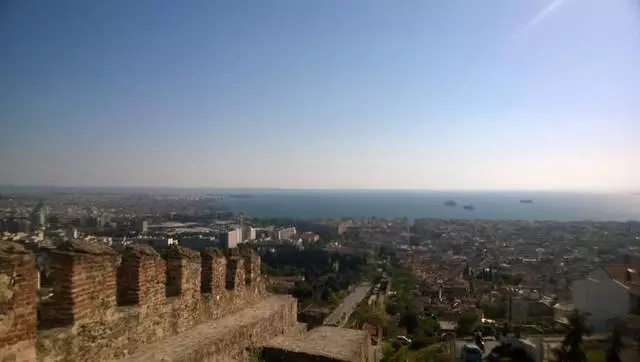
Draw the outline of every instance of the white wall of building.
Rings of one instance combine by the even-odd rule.
[[[246,241],[252,241],[256,239],[256,229],[252,227],[248,226],[250,227],[245,227],[245,229],[243,235],[243,239]]]
[[[288,227],[290,228],[285,228],[277,230],[276,229],[275,235],[274,235],[277,240],[289,240],[293,238],[296,234],[296,228],[294,227]]]
[[[588,313],[588,319],[590,323],[596,331],[603,331],[608,329],[607,322],[613,318],[626,316],[630,310],[630,299],[627,287],[616,281],[610,278],[604,270],[600,268],[591,273],[588,278],[574,282],[572,286],[572,295],[575,308],[584,313]]]

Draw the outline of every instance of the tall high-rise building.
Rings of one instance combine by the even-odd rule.
[[[103,229],[106,225],[111,224],[111,215],[106,214],[102,214],[96,218],[96,227],[99,229]]]
[[[148,230],[148,222],[145,220],[141,220],[136,222],[136,231],[139,233],[146,233]]]
[[[77,239],[78,236],[77,229],[71,227],[66,230],[66,237],[68,240],[72,240]]]
[[[31,214],[31,227],[33,231],[39,229],[46,228],[46,219],[47,217],[45,205],[41,201],[33,210]]]
[[[244,227],[243,234],[243,241],[252,241],[256,239],[256,229],[250,226],[245,225]]]
[[[229,230],[225,232],[220,233],[220,238],[221,246],[226,249],[235,248],[238,244],[242,242],[242,230],[238,228],[234,228],[236,229]]]

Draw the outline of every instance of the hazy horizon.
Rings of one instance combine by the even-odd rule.
[[[565,193],[582,193],[587,194],[591,193],[600,194],[635,194],[640,193],[640,188],[632,189],[426,189],[392,188],[385,189],[379,188],[288,188],[266,187],[226,187],[204,186],[183,187],[179,186],[121,186],[117,185],[107,186],[58,185],[18,185],[0,184],[0,192],[5,189],[86,189],[90,190],[99,189],[108,189],[119,190],[123,189],[136,190],[194,190],[213,191],[236,192],[248,192],[253,191],[257,192],[272,191],[277,192],[281,191],[304,192],[322,192],[326,191],[345,192],[415,192],[454,193]]]
[[[553,191],[636,192],[640,187],[640,101],[640,4],[634,0],[437,1],[341,1],[303,2],[291,0],[269,2],[193,0],[177,5],[169,0],[89,2],[70,0],[47,2],[27,0],[0,4],[0,83],[0,185],[81,185],[72,187],[157,187],[239,189],[490,191]]]

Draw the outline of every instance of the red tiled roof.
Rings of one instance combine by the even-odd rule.
[[[603,266],[604,271],[613,279],[624,285],[629,288],[629,293],[636,295],[640,295],[640,265],[622,264],[612,264]]]

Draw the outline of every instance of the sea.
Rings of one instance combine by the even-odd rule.
[[[615,193],[595,192],[521,191],[431,191],[397,190],[314,190],[186,188],[154,188],[120,187],[95,188],[89,187],[9,186],[0,186],[0,194],[25,193],[35,195],[54,192],[77,193],[115,193],[181,195],[223,195],[224,199],[218,202],[220,207],[229,211],[242,212],[251,217],[274,217],[310,219],[369,218],[409,218],[517,220],[594,221],[640,221],[640,192],[619,192]],[[444,205],[449,199],[458,204],[454,207]],[[464,210],[463,205],[474,205],[474,210]],[[520,200],[532,200],[532,203],[521,203]]]
[[[640,221],[640,194],[632,193],[523,192],[455,192],[433,191],[347,191],[321,190],[317,191],[277,190],[275,191],[242,191],[236,198],[230,192],[221,203],[230,211],[243,212],[251,217],[279,217],[309,219],[365,218],[367,217],[392,218],[481,219],[502,220],[611,221]],[[455,201],[457,206],[445,206],[447,200]],[[473,210],[464,210],[463,205],[473,205]],[[520,200],[532,200],[532,203],[521,203]]]

